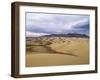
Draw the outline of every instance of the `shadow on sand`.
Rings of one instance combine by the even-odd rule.
[[[69,53],[59,52],[52,49],[52,48],[45,45],[27,45],[26,51],[29,52],[34,52],[45,53],[56,54],[60,54],[73,56],[78,56],[71,53]]]

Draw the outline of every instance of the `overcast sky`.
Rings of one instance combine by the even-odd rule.
[[[74,33],[78,33],[85,34],[89,35],[89,20],[90,22],[89,18],[89,15],[78,15],[72,14],[74,15],[66,14],[50,14],[44,13],[46,14],[42,13],[26,13],[26,36],[30,37],[34,36],[38,36],[52,34],[61,34]]]

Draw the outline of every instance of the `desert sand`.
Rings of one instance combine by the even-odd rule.
[[[26,44],[26,67],[30,67],[43,66],[54,66],[69,65],[76,65],[85,64],[89,64],[89,38],[80,38],[70,37],[72,38],[60,37],[61,38],[57,37],[54,37],[50,38],[43,38],[37,39],[33,38],[31,39],[27,39]]]

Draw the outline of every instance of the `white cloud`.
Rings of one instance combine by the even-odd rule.
[[[72,22],[68,23],[65,25],[67,28],[69,30],[73,28],[83,26],[83,25],[88,23],[88,19],[86,18],[85,18]]]
[[[26,37],[38,37],[46,35],[50,35],[49,34],[45,33],[37,33],[26,31]]]
[[[33,30],[33,32],[37,30],[38,28],[39,30],[38,31],[41,33],[64,33],[62,32],[66,30],[66,31],[76,28],[74,27],[79,27],[85,24],[89,23],[89,16],[87,15],[70,15],[68,14],[64,15],[58,14],[60,15],[56,14],[48,14],[44,13],[46,14],[42,13],[27,13],[26,16],[26,26],[27,30],[31,30],[31,33]]]

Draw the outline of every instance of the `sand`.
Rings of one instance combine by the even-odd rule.
[[[42,45],[37,41],[36,43],[34,40],[29,41],[32,45],[25,46],[30,49],[28,50],[26,50],[26,67],[30,67],[43,66],[54,66],[69,65],[76,65],[85,64],[89,64],[89,38],[60,38],[62,39],[58,38],[53,38],[52,40],[50,39],[47,40],[53,44],[47,45],[46,46],[43,44],[47,44],[44,42],[48,41],[44,39],[45,40],[41,39],[40,43],[41,41],[43,45]],[[27,44],[29,44],[28,42]],[[34,43],[34,47],[33,45]]]

